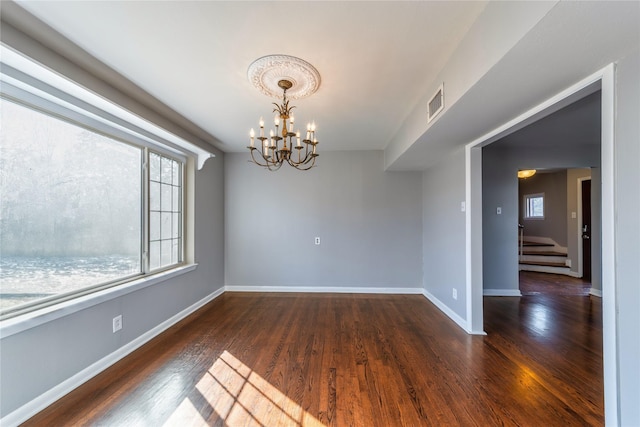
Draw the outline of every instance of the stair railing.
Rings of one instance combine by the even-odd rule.
[[[519,262],[521,262],[523,257],[523,235],[524,227],[522,224],[518,224],[519,232]]]

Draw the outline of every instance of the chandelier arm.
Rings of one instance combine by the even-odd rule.
[[[320,155],[311,153],[307,153],[303,159],[296,161],[290,160],[292,159],[286,159],[289,164],[297,169],[302,170],[307,170],[314,166],[315,162],[315,159]],[[301,168],[300,166],[307,165],[310,161],[312,165],[307,168]]]
[[[302,164],[302,165],[300,164],[291,165],[295,168],[303,171],[308,170],[315,166],[315,157],[311,158],[313,159],[312,164],[307,167],[301,167],[301,166],[307,163],[308,163],[308,161]]]
[[[275,171],[279,169],[282,165],[283,161],[278,156],[276,152],[275,157],[271,156],[267,157],[262,154],[261,155],[265,163],[261,163],[255,159],[253,152],[258,150],[254,147],[250,149],[251,157],[251,161],[259,166],[266,168],[271,171]]]
[[[257,151],[257,148],[253,147],[250,147],[250,150],[251,158],[248,162],[252,162],[262,167],[267,167],[268,163],[267,159],[262,154],[263,159],[267,162],[264,164],[262,164],[257,161],[256,160],[254,156],[254,151]]]
[[[309,152],[308,147],[305,147],[305,154],[303,158],[301,155],[301,153],[299,153],[299,158],[297,163],[298,165],[302,165],[308,162],[309,158]],[[301,149],[300,151],[302,151]]]
[[[267,165],[267,169],[270,171],[277,171],[282,166],[282,162],[272,162]]]

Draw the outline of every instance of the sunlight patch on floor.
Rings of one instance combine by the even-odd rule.
[[[293,426],[316,427],[325,426],[319,420],[304,410],[295,402],[285,395],[227,351],[225,351],[214,363],[196,385],[197,390],[217,416],[223,419],[226,425],[233,426],[239,425],[248,426]],[[193,426],[208,425],[207,420],[188,396],[172,414],[164,426],[175,425],[188,425]]]

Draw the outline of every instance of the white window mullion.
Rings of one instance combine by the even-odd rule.
[[[142,234],[141,232],[142,258],[141,263],[143,274],[147,274],[150,270],[149,253],[149,175],[149,149],[145,147],[143,150],[142,163],[142,180],[141,184],[143,197],[141,199],[141,222]]]

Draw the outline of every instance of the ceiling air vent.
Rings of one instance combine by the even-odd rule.
[[[444,101],[443,88],[444,84],[441,84],[434,96],[431,99],[428,104],[428,123],[432,121],[444,108]]]

